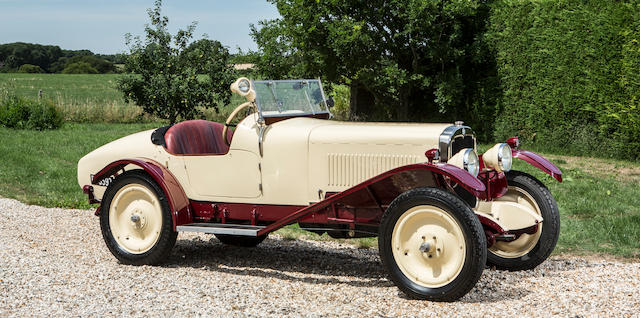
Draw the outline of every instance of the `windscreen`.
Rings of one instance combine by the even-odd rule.
[[[255,81],[253,82],[256,93],[256,102],[261,115],[265,117],[293,116],[314,114],[329,113],[326,103],[325,97],[319,80],[281,80],[279,81]]]

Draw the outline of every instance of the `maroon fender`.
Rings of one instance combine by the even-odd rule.
[[[517,158],[525,161],[553,177],[560,182],[562,182],[562,174],[561,170],[548,160],[540,155],[536,153],[530,151],[518,149],[512,149],[513,158]]]
[[[436,176],[442,176],[461,186],[479,198],[483,198],[485,195],[486,188],[483,182],[466,171],[455,166],[447,164],[440,164],[420,163],[407,165],[390,170],[367,180],[344,191],[329,196],[323,200],[298,210],[267,226],[259,231],[257,235],[262,235],[274,231],[295,221],[307,215],[328,207],[335,203],[343,203],[351,201],[348,205],[352,205],[357,206],[358,199],[364,194],[372,195],[372,192],[376,192],[380,195],[382,191],[376,191],[376,187],[385,189],[385,192],[393,193],[393,198],[378,198],[374,200],[378,204],[382,204],[379,200],[383,200],[385,204],[389,204],[391,200],[404,191],[414,187],[422,185],[419,180],[427,180],[420,178],[427,174],[433,176],[433,180],[436,184],[424,184],[424,186],[444,186],[438,182]],[[393,179],[398,176],[397,180]]]
[[[153,160],[145,158],[135,158],[131,159],[123,159],[111,163],[94,175],[92,177],[92,184],[98,184],[102,181],[116,174],[127,165],[136,165],[144,170],[154,179],[164,192],[165,196],[168,200],[169,206],[171,211],[173,222],[173,228],[175,232],[177,225],[187,224],[192,222],[192,214],[189,203],[189,200],[180,184],[172,173],[159,163]]]

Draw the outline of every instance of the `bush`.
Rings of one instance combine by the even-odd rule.
[[[329,94],[334,100],[334,107],[330,110],[337,120],[349,120],[350,114],[350,88],[346,85],[333,85]]]
[[[20,97],[10,96],[0,101],[0,125],[5,127],[21,129],[30,129],[37,130],[56,129],[62,126],[63,122],[63,117],[51,101],[36,101]]]
[[[36,65],[28,64],[24,64],[20,66],[18,70],[18,73],[45,73],[45,71],[40,67]]]
[[[97,74],[99,73],[97,69],[95,68],[90,64],[86,62],[74,62],[76,63],[71,63],[66,65],[66,66],[62,72],[64,74]]]
[[[633,0],[620,1],[576,0],[561,1],[541,0],[501,0],[493,4],[487,36],[495,51],[499,77],[503,93],[494,133],[498,141],[515,134],[539,147],[555,148],[565,153],[580,154],[602,154],[616,156],[623,153],[626,158],[640,157],[640,116],[638,112],[638,69],[640,62],[638,39],[638,5],[632,5]],[[611,149],[605,153],[604,147]]]
[[[615,136],[614,142],[615,142],[619,152],[626,157],[638,159],[640,155],[640,47],[640,4],[636,5],[629,5],[635,14],[634,23],[630,25],[629,29],[619,33],[623,41],[622,50],[621,69],[620,74],[616,83],[621,93],[622,98],[606,103],[604,109],[598,113],[599,117],[601,132]]]

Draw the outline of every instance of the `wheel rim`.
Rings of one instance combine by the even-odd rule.
[[[541,235],[542,229],[542,222],[538,226],[538,230],[533,234],[522,234],[515,240],[511,242],[497,242],[488,249],[494,254],[504,258],[516,258],[525,255],[531,251],[537,244]],[[521,188],[513,186],[509,186],[506,194],[495,201],[501,201],[514,202],[525,206],[533,210],[540,216],[541,212],[539,206],[530,194]]]
[[[158,200],[153,192],[145,186],[138,184],[130,184],[120,188],[113,198],[109,212],[109,223],[112,235],[119,246],[124,250],[133,254],[141,254],[150,250],[159,239],[162,226],[162,209]]]
[[[457,221],[447,212],[437,207],[422,205],[408,209],[397,221],[392,232],[392,247],[393,255],[397,265],[406,277],[418,285],[430,288],[442,287],[453,281],[459,274],[463,267],[466,255],[466,246],[464,236],[461,228]]]

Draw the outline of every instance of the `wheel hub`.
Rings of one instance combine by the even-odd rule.
[[[429,259],[442,256],[444,249],[444,244],[439,240],[438,240],[437,236],[432,236],[426,235],[428,236],[422,236],[423,241],[420,245],[418,249],[423,254],[422,256]]]
[[[144,216],[143,211],[139,209],[135,209],[131,214],[130,221],[131,219],[132,226],[133,228],[138,229],[142,229],[146,224],[146,219]]]

